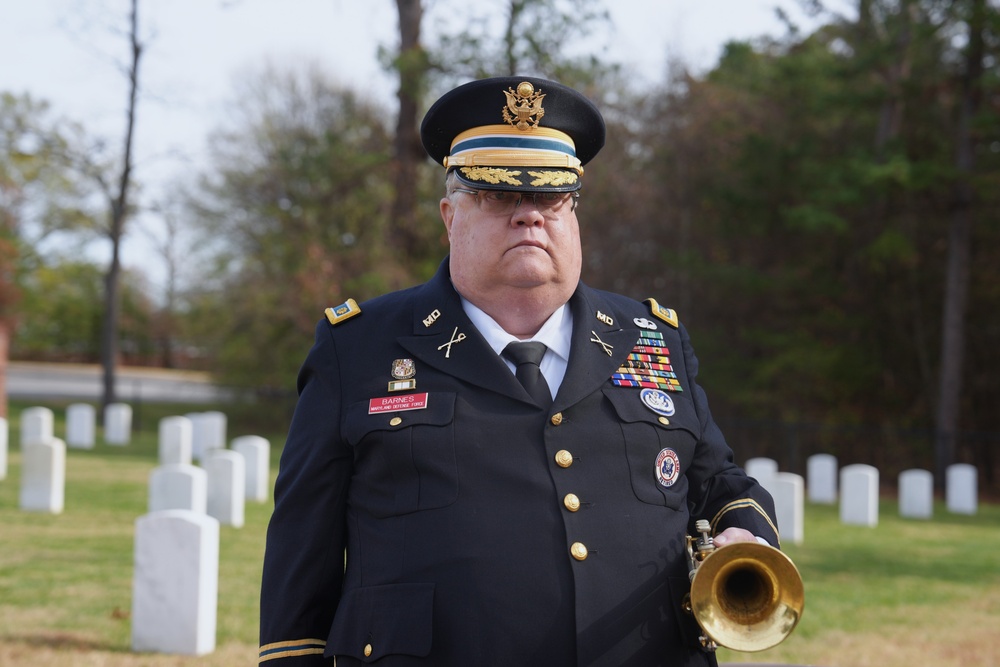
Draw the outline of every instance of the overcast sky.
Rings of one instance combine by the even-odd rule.
[[[395,44],[397,14],[392,0],[141,0],[139,27],[147,45],[140,71],[142,90],[136,132],[137,174],[149,193],[202,166],[205,137],[224,121],[235,78],[260,69],[268,62],[283,66],[318,62],[337,79],[388,98],[395,86],[375,62],[378,46]],[[0,91],[24,93],[51,103],[54,115],[68,117],[83,124],[89,134],[115,142],[123,141],[127,82],[119,67],[128,60],[126,36],[112,29],[125,30],[129,0],[6,0],[0,20]],[[617,32],[610,37],[612,59],[621,61],[650,82],[661,82],[668,57],[679,58],[701,71],[715,63],[725,41],[784,33],[774,11],[779,6],[808,26],[796,0],[607,0]],[[126,264],[146,267],[156,283],[156,268],[137,245],[144,242],[134,233],[124,255]],[[430,14],[453,0],[429,0]]]

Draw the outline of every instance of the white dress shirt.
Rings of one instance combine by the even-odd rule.
[[[464,311],[495,352],[500,355],[510,342],[540,342],[547,346],[547,350],[540,364],[541,371],[546,380],[553,398],[557,393],[566,372],[570,350],[573,320],[571,311],[565,304],[556,310],[546,321],[533,337],[522,340],[508,333],[490,316],[481,309],[462,297],[462,303]],[[515,370],[514,364],[504,358],[505,362],[513,374]]]

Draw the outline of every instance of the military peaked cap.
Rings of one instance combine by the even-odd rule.
[[[453,89],[433,104],[424,117],[421,127],[422,142],[429,155],[471,188],[528,191],[574,191],[580,188],[584,165],[598,153],[605,141],[605,125],[602,115],[593,103],[579,92],[556,82],[530,77],[517,76],[476,80]]]

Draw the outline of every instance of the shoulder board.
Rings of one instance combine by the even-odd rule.
[[[332,325],[336,325],[361,313],[361,309],[355,300],[350,298],[341,305],[325,309],[325,314],[327,318]]]
[[[679,320],[676,311],[662,306],[654,298],[649,298],[644,301],[649,305],[652,315],[662,320],[674,328],[679,328]]]

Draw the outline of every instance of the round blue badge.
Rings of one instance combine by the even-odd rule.
[[[663,416],[672,416],[675,412],[675,407],[672,399],[667,392],[658,389],[644,388],[640,393],[640,397],[643,403],[651,410]]]

